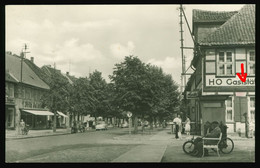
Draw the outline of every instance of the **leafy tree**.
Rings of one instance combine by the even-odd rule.
[[[67,111],[69,107],[68,101],[66,101],[66,97],[70,96],[69,95],[69,89],[71,86],[65,77],[63,77],[57,73],[52,73],[54,74],[51,74],[49,82],[50,89],[47,93],[43,98],[43,107],[46,107],[50,109],[50,111],[54,112],[53,130],[55,133],[56,129],[56,121],[57,111]]]
[[[161,68],[156,67],[149,64],[147,65],[141,62],[141,60],[136,57],[132,56],[126,56],[124,62],[115,65],[113,75],[110,76],[111,81],[114,83],[115,87],[116,95],[116,99],[121,109],[125,111],[131,111],[135,119],[134,126],[135,124],[135,132],[137,132],[137,117],[149,116],[151,125],[152,129],[152,123],[157,117],[162,118],[172,113],[173,108],[178,104],[178,94],[177,92],[178,86],[175,84],[170,75],[165,75]]]
[[[134,132],[137,132],[137,117],[140,117],[143,113],[144,115],[145,111],[149,110],[149,99],[146,98],[149,96],[149,86],[147,78],[148,69],[145,65],[145,64],[141,62],[141,60],[136,57],[132,56],[128,56],[127,58],[126,56],[124,62],[115,65],[116,67],[114,71],[112,76],[110,76],[110,78],[115,85],[116,89],[116,98],[118,102],[120,108],[124,110],[125,111],[129,111],[133,113],[135,127]]]
[[[76,116],[77,116],[77,120],[80,120],[80,116],[82,115],[91,114],[94,108],[95,104],[94,102],[96,101],[93,96],[94,88],[90,85],[90,81],[86,78],[82,78],[82,77],[76,80],[73,85],[71,97],[71,104],[73,113],[74,121]]]
[[[89,78],[91,87],[93,88],[92,97],[93,101],[93,105],[92,112],[96,119],[97,116],[103,116],[103,117],[107,116],[108,110],[109,112],[109,107],[108,102],[109,104],[108,97],[108,90],[106,81],[103,79],[102,74],[102,73],[96,70],[94,72],[90,74]]]

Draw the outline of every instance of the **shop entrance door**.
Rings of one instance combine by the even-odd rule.
[[[6,108],[6,114],[5,127],[8,128],[14,128],[15,115],[15,111],[14,108]]]

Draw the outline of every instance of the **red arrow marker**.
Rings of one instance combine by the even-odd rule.
[[[243,83],[244,82],[246,81],[247,73],[244,73],[244,65],[245,64],[241,63],[241,74],[239,73],[237,73],[237,75]]]

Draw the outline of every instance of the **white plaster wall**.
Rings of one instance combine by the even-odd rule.
[[[234,133],[234,124],[226,124],[228,128],[227,129],[227,133]]]
[[[239,128],[241,129],[241,133],[245,133],[245,123],[237,122],[236,123],[236,133]]]

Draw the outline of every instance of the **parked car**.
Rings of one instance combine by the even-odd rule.
[[[107,130],[107,123],[106,125],[105,121],[98,121],[95,127],[97,131],[98,130]]]
[[[128,128],[129,126],[130,125],[126,122],[125,122],[121,124],[121,128]]]

